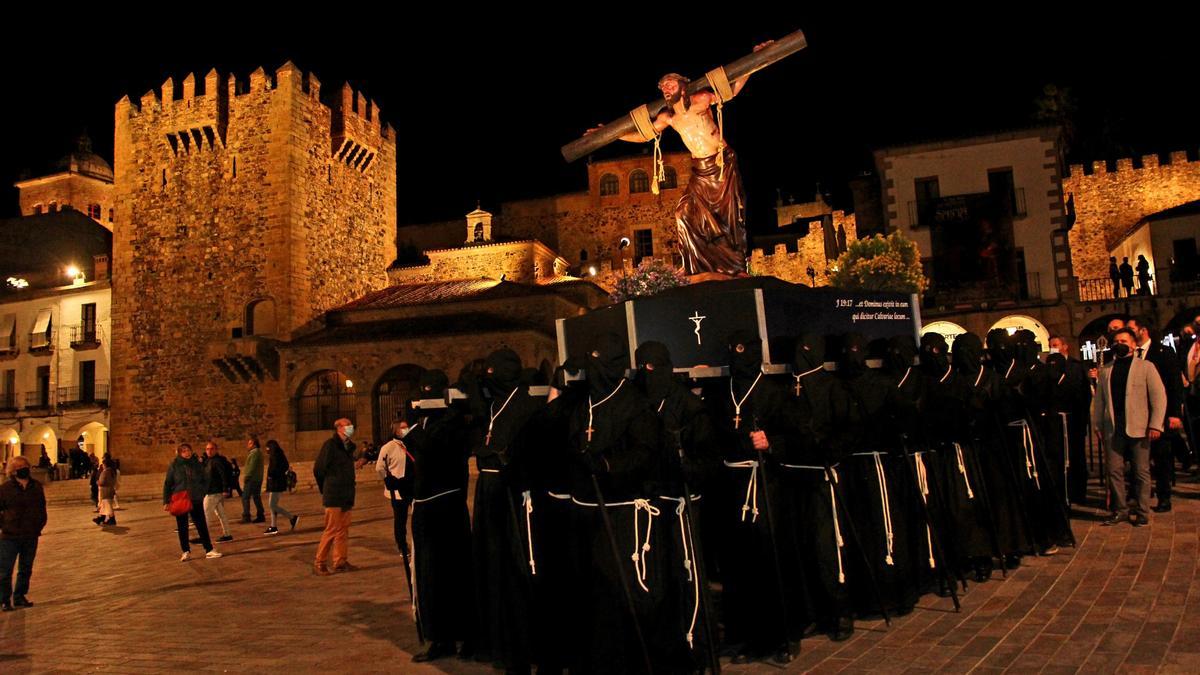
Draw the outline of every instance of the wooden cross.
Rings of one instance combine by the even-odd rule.
[[[490,446],[490,444],[492,437],[492,432],[488,431],[485,438],[485,446]]]
[[[739,428],[741,419],[740,414],[735,414],[734,418],[733,416],[733,421],[735,426],[735,430]]]
[[[592,437],[594,432],[594,429],[590,426],[584,431],[586,432],[587,440],[589,443],[592,441]]]
[[[797,378],[795,382],[795,396],[799,397],[801,394],[802,386],[799,378]]]

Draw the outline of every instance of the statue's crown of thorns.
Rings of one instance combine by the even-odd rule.
[[[688,78],[677,73],[668,73],[662,76],[658,82],[658,86],[661,88],[664,83],[669,80],[674,80],[678,82],[683,86],[686,86],[690,81]]]

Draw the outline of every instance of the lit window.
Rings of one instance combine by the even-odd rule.
[[[639,169],[632,172],[629,179],[629,192],[633,194],[649,192],[650,188],[650,184],[648,174],[644,171]]]
[[[664,168],[664,180],[660,182],[660,189],[673,189],[677,188],[677,171],[672,167],[668,166]]]
[[[347,418],[353,421],[355,417],[355,392],[353,387],[346,387],[353,382],[346,374],[337,371],[323,370],[309,376],[301,386],[296,400],[297,424],[297,431],[332,431],[336,419]]]
[[[606,174],[601,178],[600,185],[600,196],[607,196],[619,194],[619,180],[615,174]]]

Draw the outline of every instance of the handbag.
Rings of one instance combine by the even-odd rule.
[[[192,507],[190,496],[187,490],[180,490],[171,495],[169,503],[168,512],[174,516],[182,516],[187,514],[191,511]]]

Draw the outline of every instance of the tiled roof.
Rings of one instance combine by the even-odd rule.
[[[330,326],[292,341],[288,346],[306,346],[339,343],[355,343],[410,339],[449,335],[474,334],[517,330],[538,329],[529,323],[482,313],[466,313],[444,316],[415,317],[402,320],[390,320]]]
[[[482,278],[469,280],[456,280],[426,283],[394,285],[368,294],[333,310],[335,312],[398,308],[412,306],[467,301],[500,299],[547,294],[556,291],[540,286]],[[553,284],[557,288],[561,288],[564,282]]]

